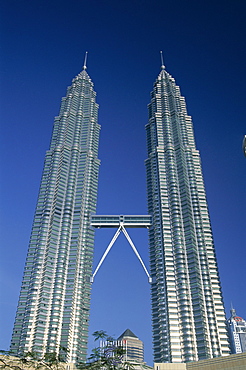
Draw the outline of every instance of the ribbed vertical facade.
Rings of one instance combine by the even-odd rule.
[[[204,186],[199,153],[195,145],[191,116],[187,115],[185,100],[171,75],[163,67],[154,85],[149,106],[149,120],[146,126],[147,134],[147,145],[148,157],[146,161],[147,177],[148,210],[153,219],[153,224],[149,231],[150,253],[150,269],[153,280],[152,287],[152,313],[154,357],[154,362],[187,362],[229,354],[224,308],[211,228]]]
[[[75,362],[85,360],[87,345],[89,312],[90,304],[90,279],[92,268],[94,232],[90,226],[90,215],[96,211],[97,192],[99,167],[98,150],[100,127],[98,123],[98,106],[92,82],[84,67],[83,71],[72,81],[72,85],[67,90],[67,95],[62,99],[59,117],[55,117],[53,132],[50,147],[46,154],[44,167],[25,268],[11,344],[11,351],[17,355],[27,351],[34,351],[39,353],[54,352],[59,353],[61,346],[67,349],[66,362]]]

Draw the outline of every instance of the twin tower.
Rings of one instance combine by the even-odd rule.
[[[148,274],[151,287],[154,361],[180,363],[228,355],[229,351],[224,308],[202,173],[199,153],[196,149],[191,118],[187,113],[185,100],[173,78],[163,66],[154,84],[148,109],[146,174],[147,178],[148,216],[142,223],[149,223],[150,272],[143,266]],[[50,147],[46,153],[40,189],[37,203],[11,344],[11,351],[17,356],[28,351],[34,351],[38,353],[59,352],[62,347],[66,347],[66,362],[73,363],[86,360],[94,240],[93,217],[95,222],[101,221],[95,216],[96,210],[99,166],[98,151],[100,128],[98,121],[98,106],[92,81],[84,66],[82,72],[75,77],[62,100],[59,116],[55,118]],[[127,234],[127,223],[117,221],[114,227]]]

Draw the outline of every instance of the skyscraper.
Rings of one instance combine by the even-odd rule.
[[[154,362],[181,362],[196,361],[202,359],[228,355],[229,349],[224,308],[211,228],[201,167],[199,151],[196,149],[191,118],[187,113],[185,99],[181,95],[173,77],[168,73],[163,64],[161,71],[154,85],[149,106],[149,120],[146,126],[147,134],[147,147],[148,157],[146,161],[147,179],[148,210],[153,223],[149,231],[150,257],[150,271],[153,282],[151,290],[152,298],[152,313],[154,356]]]
[[[236,310],[232,308],[231,311],[231,316],[228,320],[227,323],[228,327],[229,335],[231,350],[232,353],[239,353],[246,352],[246,321],[242,318],[236,315]]]
[[[26,351],[35,351],[39,353],[52,352],[59,353],[61,346],[67,348],[66,361],[71,362],[84,361],[86,356],[88,331],[88,320],[90,304],[90,279],[92,267],[94,232],[90,225],[90,215],[96,211],[98,175],[99,168],[98,149],[100,127],[98,123],[98,106],[93,85],[84,65],[83,70],[73,80],[71,85],[67,90],[67,95],[62,100],[59,116],[55,118],[53,132],[50,147],[46,154],[40,189],[34,219],[23,279],[11,343],[11,351],[17,355]]]

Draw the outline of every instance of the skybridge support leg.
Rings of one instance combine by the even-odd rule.
[[[149,283],[152,283],[152,279],[149,274],[145,265],[134,244],[129,235],[124,227],[125,226],[122,226],[122,230],[133,250],[135,253],[141,264],[144,269],[145,272],[148,277]]]
[[[94,278],[96,274],[103,262],[110,250],[114,244],[120,233],[122,229],[121,225],[117,230],[112,239],[110,243],[104,253],[100,261],[95,270],[95,271],[91,277],[90,282],[93,283],[94,279]]]

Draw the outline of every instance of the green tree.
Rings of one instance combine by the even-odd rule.
[[[65,370],[65,364],[63,363],[64,359],[64,355],[62,353],[58,355],[59,354],[53,353],[46,353],[41,358],[38,353],[32,352],[26,352],[20,357],[14,357],[10,351],[0,351],[3,354],[0,357],[0,369],[23,370],[33,369],[34,370]],[[61,352],[65,352],[65,348],[61,348]]]
[[[94,340],[96,341],[100,339],[104,339],[108,338],[108,336],[106,332],[102,330],[98,331],[95,331],[92,335],[94,336]]]
[[[100,330],[93,333],[94,339],[96,341],[100,339],[104,339],[105,340],[102,345],[97,347],[93,349],[91,354],[86,364],[82,363],[78,365],[78,369],[85,370],[97,370],[101,369],[108,370],[123,370],[127,369],[128,370],[133,368],[132,364],[124,360],[125,351],[123,347],[118,345],[115,340],[111,337],[107,335],[105,331]]]

